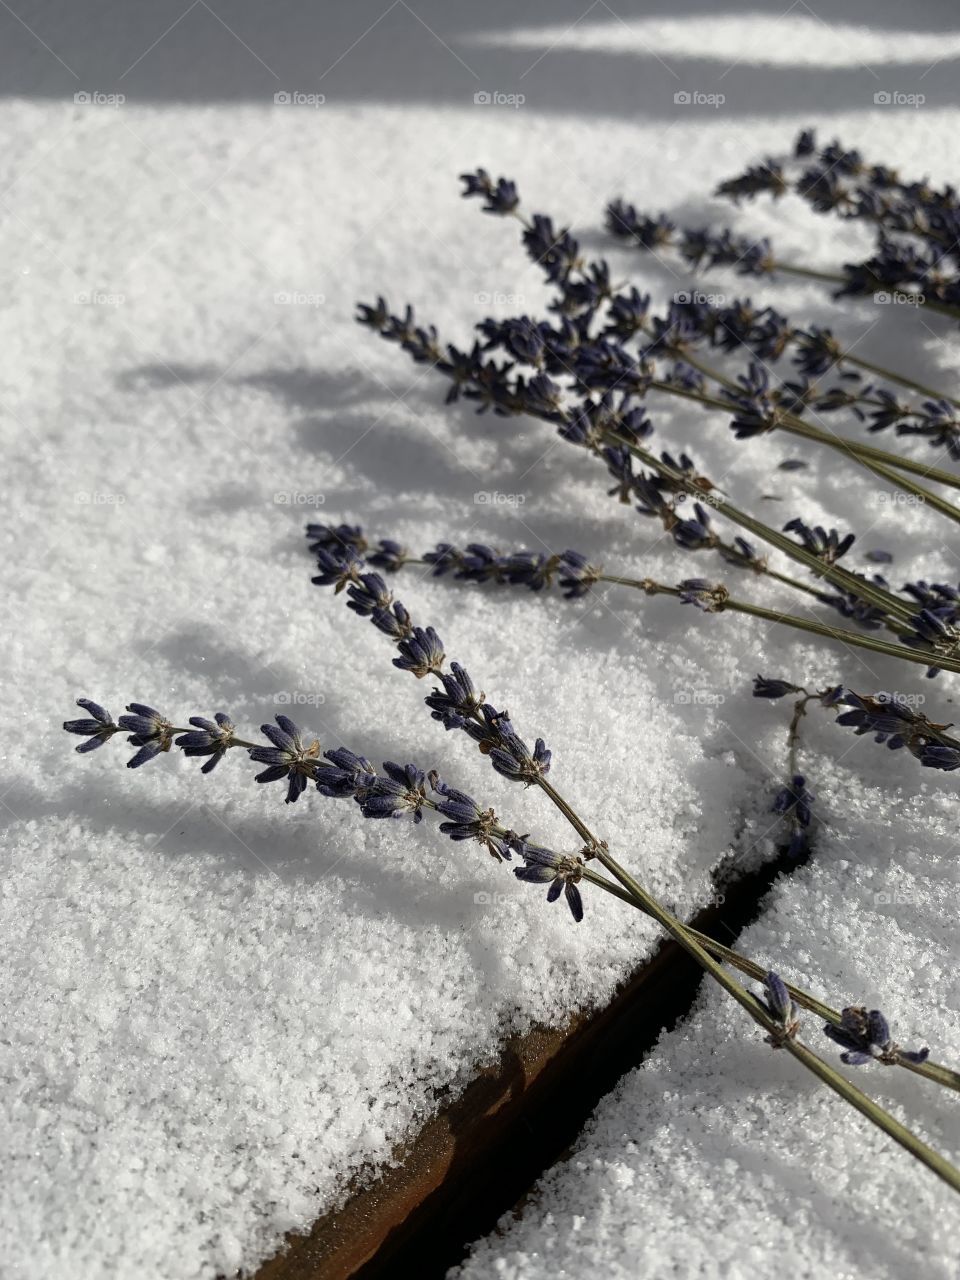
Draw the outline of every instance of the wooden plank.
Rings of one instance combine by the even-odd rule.
[[[576,1016],[563,1028],[539,1027],[508,1040],[494,1065],[481,1069],[461,1095],[442,1107],[396,1155],[397,1165],[354,1187],[342,1207],[319,1218],[307,1235],[290,1235],[283,1251],[260,1267],[254,1280],[368,1280],[409,1272],[424,1280],[453,1264],[461,1244],[492,1228],[498,1216],[522,1197],[541,1170],[562,1156],[595,1104],[691,1004],[702,976],[698,967],[673,941],[665,941],[650,960],[636,970],[606,1007]],[[759,901],[779,869],[770,865],[727,888],[724,903],[701,912],[691,923],[728,944],[756,911]]]

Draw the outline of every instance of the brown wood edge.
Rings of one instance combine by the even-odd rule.
[[[259,1267],[254,1280],[347,1280],[362,1273],[364,1278],[397,1273],[390,1266],[419,1233],[429,1232],[461,1208],[467,1220],[476,1210],[477,1177],[511,1178],[511,1149],[526,1138],[544,1144],[544,1127],[571,1091],[600,1075],[602,1087],[591,1093],[586,1112],[688,1007],[695,995],[702,974],[676,943],[668,940],[629,977],[606,1007],[577,1015],[562,1028],[538,1027],[507,1040],[495,1064],[481,1069],[469,1085],[396,1152],[397,1166],[382,1171],[368,1185],[355,1185],[343,1206],[320,1217],[306,1235],[289,1235],[282,1251]],[[724,904],[703,909],[691,923],[706,933],[719,932],[727,942],[755,914],[760,900],[777,871],[770,865],[727,886]],[[517,1190],[516,1200],[538,1173],[534,1167]],[[564,1142],[545,1161],[549,1163],[563,1154]],[[612,1074],[606,1070],[615,1059],[620,1062]]]
[[[635,972],[611,1003],[598,1012],[576,1016],[565,1028],[537,1027],[506,1042],[496,1063],[481,1070],[456,1100],[425,1124],[418,1134],[395,1154],[400,1164],[381,1173],[371,1185],[357,1189],[340,1209],[320,1217],[306,1236],[289,1236],[285,1250],[261,1266],[254,1280],[346,1280],[377,1255],[388,1239],[463,1165],[475,1162],[481,1150],[496,1147],[503,1131],[517,1124],[530,1104],[534,1090],[548,1087],[551,1076],[568,1073],[568,1060],[576,1058],[590,1045],[670,960],[663,946],[651,961]]]

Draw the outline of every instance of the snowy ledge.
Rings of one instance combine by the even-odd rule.
[[[481,1069],[464,1089],[394,1153],[393,1164],[359,1177],[342,1206],[320,1217],[308,1232],[289,1235],[282,1251],[256,1270],[256,1280],[375,1280],[418,1268],[422,1274],[438,1274],[459,1259],[470,1236],[489,1229],[505,1209],[521,1201],[534,1179],[575,1141],[594,1106],[655,1043],[661,1034],[690,1008],[702,980],[702,972],[674,941],[666,939],[602,1008],[581,1013],[558,1027],[537,1027],[509,1038],[495,1062]],[[725,886],[724,902],[699,911],[691,923],[703,932],[731,945],[735,932],[754,914],[778,867],[769,864]]]
[[[255,726],[295,695],[303,725],[383,759],[407,751],[480,796],[492,775],[425,722],[416,690],[392,678],[380,639],[316,597],[301,548],[302,496],[423,546],[445,536],[524,545],[532,536],[507,508],[476,506],[476,490],[524,494],[523,520],[543,539],[666,576],[678,560],[646,523],[626,521],[587,462],[569,465],[536,423],[499,425],[439,405],[440,390],[352,326],[355,301],[383,290],[422,305],[460,342],[485,309],[477,297],[518,286],[535,309],[539,288],[504,229],[462,207],[454,174],[476,162],[517,176],[529,201],[598,234],[603,200],[618,192],[699,208],[705,186],[812,121],[784,109],[789,79],[777,71],[764,104],[743,99],[733,118],[663,121],[547,115],[474,111],[471,86],[449,111],[350,99],[306,115],[260,103],[82,111],[71,102],[5,103],[1,126],[15,215],[5,227],[8,261],[19,264],[6,319],[4,594],[19,605],[6,659],[14,702],[5,777],[0,1069],[9,1086],[0,1144],[17,1172],[3,1184],[2,1255],[35,1276],[159,1275],[203,1279],[257,1262],[339,1200],[352,1179],[426,1124],[440,1090],[468,1086],[476,1061],[493,1061],[503,1037],[604,1002],[651,949],[656,931],[598,908],[582,933],[512,883],[495,912],[475,900],[504,890],[492,867],[451,859],[439,840],[412,858],[405,834],[362,831],[353,812],[285,807],[233,772],[209,789],[181,762],[137,778],[97,761],[75,762],[58,727],[77,693],[162,699],[171,711],[226,709]],[[744,816],[766,810],[783,768],[783,724],[748,695],[756,670],[834,675],[840,655],[775,639],[754,623],[686,621],[680,657],[673,608],[618,602],[572,617],[565,603],[486,599],[427,582],[408,597],[525,727],[543,733],[612,844],[666,901],[696,908]],[[868,998],[917,997],[915,1031],[949,1047],[958,998],[948,961],[902,968],[931,929],[947,959],[955,921],[918,905],[911,936],[873,910],[873,895],[904,888],[897,858],[917,783],[826,723],[812,727],[806,750],[826,824],[848,836],[825,860],[889,854],[871,883],[842,886],[837,933],[793,950],[795,970],[827,995]],[[895,551],[903,576],[956,574],[921,510],[905,511],[891,534],[863,481],[810,454],[800,506],[809,520],[847,524]],[[919,154],[945,176],[956,169],[956,112],[946,104],[914,119],[863,114],[872,97],[845,72],[833,82],[843,109],[823,126],[905,167]],[[900,329],[880,315],[868,349],[938,378],[954,356],[920,330],[905,354]],[[689,445],[707,470],[724,475],[731,461],[729,434],[682,414],[657,421],[666,442]],[[745,507],[762,500],[787,446],[764,443],[738,454],[732,494]],[[801,253],[819,253],[818,227],[781,209],[743,219]],[[829,305],[816,289],[796,286],[769,296],[791,314],[820,319]],[[942,841],[940,894],[956,902],[953,841]],[[876,776],[888,790],[873,824],[847,825],[849,807],[877,804]],[[833,1154],[846,1182],[870,1155],[853,1142]],[[791,940],[789,912],[765,944],[780,967]],[[695,1198],[673,1217],[686,1241],[702,1217]],[[720,1028],[737,1080],[739,1023]],[[849,748],[856,767],[832,782],[829,762]],[[883,664],[861,676],[874,689],[898,678]],[[856,945],[866,917],[878,940],[861,960]],[[322,307],[277,304],[289,292],[327,299]],[[948,992],[936,1025],[918,1019],[937,1004],[937,983]],[[791,906],[820,925],[818,897]]]

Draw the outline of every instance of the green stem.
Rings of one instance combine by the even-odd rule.
[[[841,356],[839,362],[851,363],[866,371],[911,390],[935,399],[942,399],[956,407],[960,407],[960,400],[950,396],[917,380],[866,360],[849,352],[844,352]]]
[[[960,1171],[908,1129],[806,1046],[792,1037],[782,1037],[779,1041],[786,1050],[829,1087],[956,1191],[960,1192]],[[650,915],[762,1026],[775,1038],[782,1029],[769,1015],[759,1001],[726,972],[698,941],[689,935],[684,926],[656,902],[639,884],[603,847],[599,846],[596,851],[597,858],[636,899],[646,913]]]
[[[728,597],[717,612],[731,611],[785,625],[810,633],[926,667],[936,665],[945,670],[960,672],[960,659],[954,659],[886,641],[868,634],[830,625],[815,619],[808,619],[741,600],[735,597]],[[661,595],[678,598],[683,594],[679,588],[647,579],[640,579],[613,574],[599,573],[595,580],[640,591],[646,595]],[[409,558],[404,563],[420,565],[428,563],[421,558]],[[781,576],[780,580],[803,589],[805,585]],[[813,588],[811,594],[818,595]]]
[[[579,816],[554,787],[542,775],[538,781],[540,787],[570,824],[591,851],[599,847],[601,843]]]
[[[810,595],[819,600],[820,594],[815,587],[769,568],[765,568],[763,572],[764,575]]]
[[[800,277],[812,279],[834,284],[846,284],[846,277],[837,273],[821,271],[778,260],[774,260],[771,265],[773,270],[777,270]],[[920,306],[954,318],[960,318],[960,309],[935,300],[925,300]],[[898,288],[893,291],[909,292]],[[878,291],[882,290],[878,281]],[[850,295],[855,297],[865,295]]]
[[[726,500],[712,493],[708,495],[690,479],[629,439],[611,430],[603,430],[602,435],[609,441],[627,449],[644,464],[671,481],[677,487],[691,496],[706,502],[709,506],[808,568],[815,574],[875,605],[902,622],[907,622],[915,611],[913,607],[889,592],[864,579],[859,578],[835,564],[828,564],[778,531],[740,510]]]
[[[773,269],[805,278],[812,279],[827,283],[846,284],[846,278],[842,274],[820,270],[793,264],[780,260],[774,260],[771,265]]]
[[[960,399],[952,397],[913,378],[886,367],[874,363],[849,351],[845,351],[838,355],[837,364],[846,363],[852,364],[872,374],[911,390],[935,399],[942,399],[960,408]],[[815,271],[808,268],[794,267],[778,262],[777,267],[797,275],[820,280],[827,280],[833,283],[842,283],[844,278],[834,274]]]
[[[688,925],[685,929],[701,946],[717,959],[724,961],[753,979],[763,982],[767,971],[762,965],[714,939],[707,934]],[[921,1064],[898,1060],[897,1065],[951,1089],[960,1091],[960,1073],[929,1061]],[[842,1016],[840,1011],[819,1000],[808,992],[788,983],[788,990],[795,1003],[836,1026],[842,1026]],[[583,873],[583,879],[628,905],[647,914],[645,908],[629,891],[586,867]]]
[[[844,438],[823,430],[790,413],[783,413],[778,420],[778,428],[803,438],[809,439],[846,454],[855,461],[898,487],[919,497],[924,502],[960,524],[960,510],[929,490],[890,469],[894,468],[911,472],[955,488],[960,488],[960,477],[935,467],[893,454],[881,449]],[[718,370],[687,353],[677,351],[679,357],[705,375],[730,390],[737,390],[736,384],[727,378]],[[730,407],[725,401],[705,396],[702,402],[729,411]]]
[[[828,638],[927,667],[936,666],[942,669],[960,672],[960,659],[926,653],[908,646],[895,644],[865,633],[852,632],[841,628],[835,628],[818,621],[781,612],[728,597],[722,608],[786,625]]]
[[[801,1042],[789,1039],[784,1045],[785,1049],[846,1101],[928,1168],[955,1191],[960,1191],[960,1170],[924,1142]]]
[[[960,511],[930,491],[916,486],[897,474],[900,470],[912,473],[960,490],[960,477],[940,468],[891,453],[885,450],[842,437],[817,427],[792,413],[780,413],[776,429],[816,442],[841,453],[878,474],[877,465],[890,469],[884,477],[897,487],[922,496],[924,501],[960,523]],[[676,395],[730,413],[732,406],[721,398],[676,387],[669,383],[654,381],[651,388],[662,393]],[[676,351],[680,359],[729,390],[737,390],[736,384],[711,367],[685,351]]]
[[[799,729],[800,721],[806,713],[806,706],[809,701],[816,700],[817,695],[805,694],[794,703],[794,711],[788,729],[788,779],[792,781],[793,777],[798,774]]]
[[[860,454],[857,459],[861,465],[883,479],[887,480],[895,487],[912,494],[925,506],[931,507],[956,523],[960,523],[960,509],[925,487],[918,484],[904,475],[899,474],[887,465],[873,461],[865,454]],[[843,451],[842,446],[838,445],[834,446]]]

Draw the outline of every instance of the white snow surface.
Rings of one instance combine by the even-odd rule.
[[[515,1217],[504,1218],[495,1233],[474,1245],[468,1263],[450,1274],[462,1280],[570,1280],[586,1276],[748,1279],[783,1274],[812,1280],[859,1275],[886,1280],[917,1272],[942,1280],[954,1280],[959,1266],[954,1193],[784,1055],[770,1051],[736,1005],[711,985],[692,1014],[601,1102],[569,1158],[545,1174]],[[819,828],[815,864],[779,882],[761,919],[741,935],[737,947],[833,1004],[864,1003],[884,1010],[904,1047],[931,1046],[934,1059],[953,1065],[960,1054],[960,981],[957,976],[955,906],[960,880],[957,863],[955,801],[933,786],[909,796],[895,770],[880,771],[867,788],[856,765],[815,781],[831,829]],[[904,1071],[884,1067],[843,1068],[815,1016],[803,1015],[803,1039],[954,1162],[960,1152],[960,1121],[954,1095]]]
[[[913,61],[930,64],[960,55],[960,33],[889,31],[825,21],[802,4],[778,13],[753,14],[747,24],[742,14],[709,14],[696,17],[699,56],[716,61],[728,68],[744,60],[755,65],[808,66],[813,62],[828,67],[883,66]],[[485,33],[477,37],[477,43],[535,50],[597,51],[614,55],[649,55],[667,60],[689,55],[693,23],[689,15],[671,19],[662,16],[611,21],[611,14],[598,4],[584,14],[581,20],[569,25],[546,26],[503,33]],[[590,20],[597,11],[599,20]]]
[[[6,85],[25,86],[0,106],[4,266],[0,416],[7,508],[0,575],[8,607],[3,748],[4,875],[0,884],[0,1274],[19,1277],[206,1277],[254,1266],[378,1165],[513,1032],[603,1001],[656,944],[656,930],[636,914],[589,896],[582,927],[481,854],[423,827],[363,823],[353,805],[309,795],[292,807],[235,758],[206,778],[180,757],[126,772],[120,744],[79,759],[58,727],[77,697],[154,703],[177,719],[226,709],[247,732],[282,710],[331,745],[431,766],[555,848],[576,847],[546,802],[499,779],[465,739],[441,731],[422,707],[423,688],[391,666],[388,642],[311,581],[300,529],[307,518],[354,519],[421,549],[440,539],[587,551],[612,567],[669,578],[709,570],[605,495],[605,476],[536,423],[496,420],[442,405],[443,384],[353,323],[354,302],[385,292],[462,344],[483,314],[537,310],[546,296],[509,223],[460,202],[456,174],[478,164],[518,178],[526,206],[574,223],[589,247],[662,294],[690,282],[605,242],[601,207],[613,195],[773,231],[789,252],[827,263],[865,239],[853,227],[834,237],[792,203],[737,212],[706,200],[713,183],[764,151],[781,150],[799,124],[820,123],[873,155],[947,179],[956,171],[958,113],[943,100],[916,112],[873,110],[868,77],[784,89],[740,68],[742,98],[725,111],[674,110],[670,79],[628,113],[590,89],[493,53],[471,43],[477,16],[420,6],[336,13],[329,38],[311,46],[289,8],[103,8],[85,36],[71,7],[45,3],[5,27]],[[589,602],[477,592],[409,573],[397,593],[530,739],[542,733],[555,752],[554,778],[651,889],[683,913],[706,901],[722,859],[748,866],[772,852],[770,795],[784,767],[783,715],[748,691],[756,670],[927,694],[950,719],[951,686],[741,618],[713,618],[612,590]],[[779,1248],[832,1276],[833,1248],[876,1262],[867,1227],[851,1235],[836,1192],[852,1193],[858,1210],[917,1197],[905,1231],[938,1252],[945,1202],[935,1187],[776,1060],[714,1000],[607,1103],[586,1145],[611,1229],[524,1221],[517,1245],[483,1245],[473,1268],[536,1276],[550,1239],[569,1276],[626,1268],[671,1227],[708,1274],[717,1274],[717,1214],[734,1212],[724,1160],[751,1166],[743,1205],[763,1259]],[[877,993],[903,1033],[957,1053],[953,789],[819,719],[804,736],[826,830],[815,866],[785,885],[750,944],[828,995]],[[836,459],[777,440],[740,446],[697,413],[657,411],[662,446],[687,446],[742,506],[856,527],[862,544],[895,551],[897,575],[958,576],[936,517],[892,501]],[[846,332],[867,353],[943,379],[957,364],[947,326],[864,304],[849,308]],[[930,1133],[957,1149],[944,1109],[912,1080],[887,1086]],[[821,321],[830,308],[816,286],[770,291],[790,313]],[[479,87],[526,94],[522,109],[473,104]],[[873,892],[906,883],[914,900],[882,911]],[[273,104],[278,90],[326,96],[322,106]],[[786,478],[771,467],[785,456],[805,456],[811,468]],[[73,101],[78,92],[126,94],[121,106]],[[749,583],[754,599],[793,604],[764,581]],[[800,1251],[815,1209],[819,1253]],[[644,1195],[670,1207],[654,1231]],[[578,1255],[571,1233],[587,1229],[591,1253]],[[557,1215],[591,1198],[571,1190]]]

